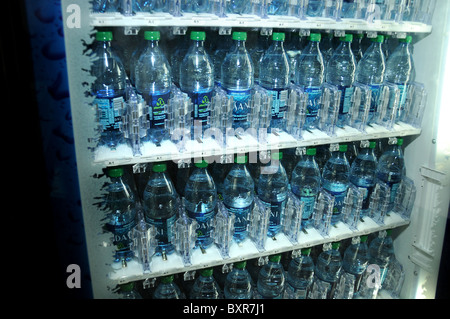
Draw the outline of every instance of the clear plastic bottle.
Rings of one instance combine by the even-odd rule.
[[[190,299],[222,299],[222,294],[220,288],[213,276],[213,268],[200,269],[200,274],[195,281],[191,289],[190,294]]]
[[[251,95],[251,89],[253,88],[254,80],[254,74],[252,60],[246,48],[247,32],[233,32],[232,36],[233,44],[230,50],[226,55],[221,66],[221,85],[226,91],[228,95],[233,97],[235,104],[233,110],[233,128],[243,127],[243,129],[247,129],[250,124],[247,120],[247,115],[249,110],[248,105]]]
[[[235,159],[235,163],[226,177],[224,182],[223,203],[229,212],[235,215],[235,225],[234,240],[239,243],[246,239],[248,232],[248,227],[250,215],[253,208],[254,198],[254,182],[246,166],[247,156],[241,156],[237,155]]]
[[[166,106],[170,97],[171,81],[171,68],[168,61],[159,46],[160,35],[160,31],[146,31],[143,38],[148,42],[147,47],[143,50],[138,59],[135,66],[135,83],[137,91],[141,94],[146,103],[150,109],[150,128],[149,135],[152,142],[159,143],[165,138],[165,120],[167,119]]]
[[[371,141],[367,147],[361,146],[359,150],[358,155],[352,163],[350,170],[349,181],[356,186],[360,188],[364,189],[364,198],[361,210],[361,217],[367,216],[370,202],[370,197],[372,192],[375,185],[375,172],[377,165],[377,159],[374,151],[376,146],[376,141]]]
[[[357,82],[370,86],[372,92],[371,95],[371,103],[369,113],[368,123],[370,123],[376,111],[377,102],[380,95],[381,86],[384,81],[385,67],[385,60],[382,45],[384,38],[383,34],[371,39],[371,44],[358,64],[356,69],[355,82]]]
[[[363,47],[362,43],[364,38],[364,34],[362,33],[356,33],[354,36],[354,41],[353,39],[351,47],[355,58],[355,63],[358,64],[359,62],[363,57],[364,56]]]
[[[155,163],[152,168],[153,172],[148,181],[143,194],[143,204],[145,219],[148,223],[155,226],[157,230],[156,238],[158,242],[158,245],[156,249],[156,254],[171,254],[174,250],[174,246],[171,241],[173,234],[173,227],[177,217],[178,207],[178,195],[170,178],[166,172],[168,166],[164,163]]]
[[[347,150],[347,144],[341,144],[338,151],[332,152],[331,156],[325,164],[322,174],[322,187],[332,195],[335,197],[333,212],[331,223],[334,225],[340,221],[343,203],[346,196],[349,185],[349,179],[350,167],[347,159],[345,153]]]
[[[389,229],[387,230],[379,232],[378,237],[372,240],[369,246],[369,264],[377,264],[380,268],[380,282],[382,286],[386,276],[389,263],[390,259],[394,257],[394,252],[393,241],[391,235],[393,230]]]
[[[111,45],[113,38],[113,33],[109,31],[100,31],[96,33],[96,44],[94,48],[94,59],[92,67],[92,75],[96,78],[93,84],[92,93],[95,97],[93,104],[96,108],[99,115],[99,123],[102,129],[100,137],[99,145],[104,145],[114,150],[118,145],[124,142],[123,133],[119,130],[122,123],[122,114],[124,106],[126,79],[126,72],[122,63],[115,50]]]
[[[301,250],[301,256],[292,259],[288,267],[287,276],[286,294],[287,298],[292,299],[306,299],[310,288],[313,282],[314,278],[314,262],[311,256],[310,257],[311,248],[305,248]]]
[[[264,54],[259,65],[259,85],[266,89],[273,97],[271,128],[284,129],[285,127],[285,121],[284,116],[287,108],[289,77],[289,59],[285,51],[283,44],[285,37],[285,33],[279,32],[274,32],[272,35],[272,43]]]
[[[130,282],[130,283],[120,285],[119,291],[120,295],[119,299],[133,299],[131,300],[138,299],[143,299],[140,293],[136,291],[134,282]]]
[[[343,258],[343,271],[355,277],[354,298],[357,298],[360,285],[363,274],[366,270],[368,263],[369,257],[367,241],[368,236],[364,234],[364,236],[352,238],[351,245],[348,246],[344,253]]]
[[[211,237],[212,221],[216,213],[217,207],[217,193],[214,181],[207,169],[208,163],[204,160],[199,163],[195,163],[195,167],[186,184],[185,189],[185,205],[188,216],[196,220],[199,226],[197,230],[197,245],[205,249],[212,245],[213,241]]]
[[[167,275],[169,276],[164,276],[160,278],[161,280],[159,284],[156,288],[153,293],[153,299],[186,299],[185,295],[181,291],[177,284],[174,281],[174,275]]]
[[[263,266],[260,270],[258,277],[257,284],[257,291],[260,298],[265,299],[282,299],[284,294],[285,284],[285,273],[282,265],[280,262],[281,258],[281,254],[277,254],[269,256],[269,262]]]
[[[347,116],[351,103],[351,98],[353,93],[353,89],[352,85],[354,81],[356,66],[355,58],[351,49],[351,43],[353,39],[353,34],[346,34],[345,37],[341,37],[339,46],[334,51],[326,67],[325,81],[330,84],[337,86],[341,91],[341,98],[337,125],[341,127],[346,124]]]
[[[272,152],[271,156],[272,160],[265,166],[261,168],[261,173],[258,180],[257,187],[257,194],[259,198],[266,205],[271,208],[271,213],[269,221],[268,236],[271,237],[275,237],[281,229],[281,220],[285,210],[289,182],[284,168],[281,163],[282,156],[282,152]]]
[[[193,113],[193,121],[200,121],[203,131],[208,127],[207,120],[210,115],[211,108],[210,107],[211,100],[214,87],[214,68],[213,63],[204,47],[204,42],[206,38],[206,33],[203,31],[191,31],[190,35],[191,43],[189,49],[180,65],[180,89],[189,95],[194,106]]]
[[[263,35],[262,35],[258,32],[256,43],[253,47],[249,48],[249,53],[252,59],[252,61],[254,68],[254,82],[255,84],[259,84],[259,76],[260,66],[259,68],[260,63],[265,51],[268,49],[269,45],[269,36]]]
[[[340,277],[342,269],[342,258],[340,252],[339,253],[340,242],[333,242],[330,248],[326,243],[323,247],[323,251],[319,255],[317,259],[315,270],[315,276],[320,280],[326,284],[327,288],[327,299],[333,299],[335,289]]]
[[[322,86],[324,78],[324,66],[322,54],[319,45],[321,38],[321,33],[311,33],[309,37],[309,42],[298,58],[295,79],[295,84],[301,86],[308,95],[307,113],[306,116],[305,127],[309,129],[316,128],[318,120],[317,116],[320,105],[320,101],[322,93]]]
[[[224,297],[227,299],[253,299],[253,293],[252,280],[250,275],[246,268],[246,261],[242,261],[234,263],[233,268],[228,274],[225,281],[224,288]]]
[[[310,223],[314,210],[314,206],[320,189],[321,177],[319,167],[315,160],[316,150],[315,148],[308,148],[305,155],[301,156],[301,157],[293,171],[290,184],[292,192],[304,203],[302,218],[302,227],[306,228]]]
[[[309,0],[309,3],[307,9],[306,15],[309,17],[322,17],[322,13],[323,15],[325,1],[321,0]]]
[[[404,157],[402,149],[403,142],[403,138],[398,138],[397,143],[392,145],[388,145],[387,150],[380,156],[376,170],[376,178],[386,183],[390,186],[390,204],[387,210],[392,210],[398,188],[402,179],[405,174],[405,168]]]

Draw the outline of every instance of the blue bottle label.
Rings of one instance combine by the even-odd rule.
[[[270,207],[271,211],[269,221],[269,231],[280,226],[281,222],[281,217],[283,216],[285,208],[286,200],[286,196],[279,201],[275,202],[268,202],[262,201],[266,207]]]
[[[234,214],[235,216],[235,224],[234,222],[235,229],[235,233],[241,233],[247,231],[248,226],[249,222],[249,219],[248,219],[253,207],[253,203],[245,207],[239,207],[241,208],[233,207],[232,207],[224,203],[224,205],[230,213]]]
[[[196,220],[198,224],[197,233],[197,241],[201,242],[202,241],[206,239],[210,238],[212,227],[212,222],[215,214],[215,210],[214,209],[210,211],[203,213],[204,212],[198,213],[188,211],[188,216]]]
[[[354,87],[350,86],[340,86],[339,84],[338,88],[341,92],[341,97],[339,109],[339,114],[347,114],[351,106],[351,99],[354,91]]]
[[[305,221],[309,220],[313,214],[316,197],[314,196],[301,196],[300,199],[304,204],[302,216],[302,220]]]
[[[330,194],[334,196],[335,201],[334,202],[333,212],[333,216],[337,216],[337,215],[341,214],[343,205],[344,204],[344,200],[346,196],[347,192],[347,190],[346,190],[342,192],[335,192],[328,190],[327,190]]]
[[[249,110],[248,105],[251,95],[251,90],[240,91],[230,90],[226,90],[226,91],[228,95],[233,97],[234,101],[233,116],[233,122],[246,122],[247,120],[247,115]]]
[[[321,87],[308,87],[304,89],[305,93],[308,93],[308,102],[306,110],[306,116],[309,117],[313,117],[317,116],[320,106],[320,99],[322,94],[322,90]]]
[[[206,92],[194,92],[189,94],[191,100],[194,105],[193,116],[193,121],[200,121],[203,126],[207,125],[207,121],[209,116],[211,112],[210,107],[211,100],[213,92],[212,91]]]
[[[93,102],[94,106],[96,106],[98,114],[99,122],[102,127],[103,131],[118,130],[122,122],[122,117],[124,102],[123,96],[113,98],[95,98]]]
[[[284,115],[287,110],[287,108],[288,90],[283,88],[284,89],[275,89],[267,90],[268,94],[269,94],[273,97],[272,112],[272,119],[284,119]]]
[[[167,119],[166,106],[170,97],[170,91],[169,93],[161,94],[150,95],[147,97],[148,101],[147,102],[150,108],[149,112],[151,128],[164,128],[166,117]]]
[[[150,224],[156,227],[157,235],[156,233],[156,238],[158,242],[158,245],[164,245],[170,243],[173,236],[173,227],[176,219],[176,215],[173,216],[168,218],[150,218],[146,216],[145,220]]]

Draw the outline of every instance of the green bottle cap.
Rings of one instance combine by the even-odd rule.
[[[167,275],[169,276],[165,276],[161,277],[161,282],[164,283],[169,283],[173,282],[174,278],[174,275]]]
[[[281,254],[277,254],[269,256],[269,261],[278,263],[279,262],[281,261]]]
[[[159,40],[160,38],[160,32],[158,31],[145,31],[144,34],[144,39],[147,40]]]
[[[203,41],[206,39],[206,33],[203,31],[191,31],[190,35],[190,39],[192,40]]]
[[[200,162],[195,163],[195,166],[199,168],[206,168],[208,166],[208,162],[207,162],[204,160],[203,160]]]
[[[165,172],[167,169],[167,165],[164,163],[160,163],[158,164],[154,164],[152,168],[153,172]]]
[[[238,155],[236,156],[235,157],[234,162],[239,164],[243,164],[247,163],[248,159],[249,158],[245,155]]]
[[[321,40],[321,34],[319,33],[310,33],[309,40],[310,41],[316,42],[320,42]]]
[[[368,238],[368,235],[362,235],[364,236],[360,236],[360,242],[366,242]]]
[[[284,41],[285,39],[285,33],[279,32],[274,32],[272,35],[272,40],[277,41]]]
[[[128,283],[120,285],[120,291],[125,292],[129,292],[133,290],[135,285],[134,282],[129,282],[131,283]]]
[[[305,248],[301,250],[301,254],[305,256],[306,256],[310,255],[311,249],[312,248]]]
[[[346,152],[348,147],[347,144],[340,144],[339,147],[339,151],[342,152]]]
[[[369,144],[369,148],[372,149],[374,149],[376,146],[376,142],[375,141],[371,141]]]
[[[204,277],[209,277],[213,275],[213,269],[211,268],[208,268],[200,270],[200,275]]]
[[[410,36],[405,36],[407,37],[403,39],[399,39],[399,42],[406,43],[404,42],[409,43],[413,42],[412,41],[412,36],[408,35]]]
[[[361,39],[365,36],[364,35],[363,33],[356,33],[355,36],[356,38]]]
[[[341,41],[346,42],[352,42],[353,38],[353,34],[346,34],[345,36],[341,37],[340,38]]]
[[[402,146],[403,144],[403,138],[397,138],[397,144],[398,146]]]
[[[123,175],[124,171],[122,167],[113,167],[108,169],[108,176],[113,177],[119,177]]]
[[[306,151],[306,155],[316,155],[316,148],[308,148]]]
[[[246,263],[248,262],[245,261],[241,261],[239,262],[235,262],[233,266],[234,266],[234,268],[240,269],[244,269],[246,267]]]
[[[333,242],[332,245],[332,249],[336,250],[339,249],[340,245],[340,242]]]
[[[232,37],[233,40],[240,40],[244,41],[247,40],[247,32],[233,32]]]
[[[392,229],[387,229],[386,231],[386,235],[389,236],[391,236],[392,232]]]
[[[99,41],[111,41],[113,38],[113,33],[110,31],[100,31],[96,33],[96,40]]]
[[[384,36],[382,35],[378,35],[377,37],[373,38],[371,38],[371,42],[382,43],[384,42]]]
[[[277,152],[272,152],[271,155],[271,159],[280,160],[282,160],[283,156],[283,153],[280,151],[275,151]]]

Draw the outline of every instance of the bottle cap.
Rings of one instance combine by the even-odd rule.
[[[232,37],[233,40],[241,40],[245,41],[247,38],[247,33],[245,32],[233,32]]]
[[[321,34],[319,33],[310,33],[309,40],[311,41],[320,42],[321,40]]]
[[[373,38],[371,38],[371,42],[382,43],[384,42],[384,36],[382,35],[378,35],[377,37]]]
[[[366,242],[368,238],[368,235],[362,235],[364,236],[360,236],[360,242]]]
[[[399,42],[405,43],[403,42],[410,43],[412,42],[412,36],[408,35],[410,36],[405,36],[407,37],[403,39],[399,39]]]
[[[392,232],[392,229],[387,229],[386,232],[386,236],[391,236]]]
[[[120,285],[120,291],[125,292],[129,292],[133,290],[135,286],[134,282],[129,282],[131,283],[128,283]]]
[[[154,164],[152,168],[153,172],[165,172],[167,169],[167,165],[164,163],[160,163],[158,164]]]
[[[190,35],[190,39],[193,40],[197,40],[201,41],[205,40],[206,36],[206,33],[203,31],[191,31]]]
[[[269,256],[269,261],[274,262],[280,262],[281,258],[281,254],[277,254]]]
[[[372,149],[374,149],[376,146],[376,142],[375,141],[371,141],[369,144],[369,148]]]
[[[164,283],[169,283],[173,282],[174,278],[174,275],[169,275],[161,277],[161,282]]]
[[[99,41],[111,41],[113,38],[113,33],[110,31],[100,31],[96,33],[96,40]]]
[[[200,162],[195,163],[195,166],[199,168],[206,168],[208,166],[208,162],[207,162],[204,160],[203,160]]]
[[[271,159],[280,160],[282,160],[283,156],[283,153],[280,151],[276,151],[278,152],[272,152],[271,155]]]
[[[159,40],[160,38],[160,32],[158,31],[145,31],[144,34],[144,39],[147,40]]]
[[[238,155],[236,156],[235,157],[234,162],[239,164],[243,164],[247,163],[248,159],[249,158],[245,155]]]
[[[397,144],[398,146],[402,146],[403,144],[403,138],[397,138]]]
[[[353,35],[351,34],[346,34],[345,36],[341,37],[340,38],[341,41],[348,42],[352,42],[353,38]]]
[[[279,41],[284,41],[285,39],[285,33],[279,32],[274,32],[272,35],[272,40]]]
[[[301,254],[305,256],[308,256],[310,254],[311,250],[311,248],[305,248],[301,250]]]
[[[122,167],[113,167],[108,169],[108,176],[113,177],[119,177],[123,175],[123,171],[124,172]]]
[[[306,151],[306,155],[316,155],[316,148],[308,148]]]
[[[200,275],[204,277],[209,277],[213,275],[213,269],[211,268],[208,268],[200,270]]]
[[[361,40],[364,36],[364,34],[362,33],[356,33],[355,36],[357,38],[361,38]]]
[[[340,245],[340,242],[333,242],[332,245],[332,249],[336,250],[339,249]]]
[[[234,264],[234,268],[240,269],[244,269],[246,266],[246,261],[242,261],[238,262],[235,262]]]
[[[339,151],[342,152],[346,152],[348,147],[347,144],[340,144],[339,147]]]

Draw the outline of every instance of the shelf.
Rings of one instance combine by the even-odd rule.
[[[363,133],[352,127],[336,128],[336,135],[331,137],[319,130],[305,131],[303,140],[298,140],[283,131],[277,135],[272,133],[268,135],[267,143],[259,143],[255,137],[248,134],[244,135],[239,139],[234,136],[228,139],[226,147],[221,147],[214,138],[209,138],[202,140],[191,140],[186,143],[184,150],[179,150],[176,142],[168,141],[162,142],[160,147],[150,142],[144,142],[141,148],[142,156],[133,156],[131,147],[125,144],[120,145],[114,151],[102,145],[96,149],[94,156],[94,163],[104,166],[116,166],[150,162],[165,161],[172,161],[176,162],[193,158],[206,158],[228,154],[245,153],[278,149],[282,149],[314,145],[319,145],[335,143],[342,143],[363,140],[368,140],[392,137],[399,137],[420,134],[421,129],[415,128],[408,124],[400,122],[394,126],[393,130],[388,130],[384,127],[374,124],[366,128],[366,132]]]
[[[114,263],[108,277],[112,280],[116,281],[120,284],[143,279],[178,273],[182,273],[208,267],[212,267],[225,264],[229,264],[237,261],[246,260],[288,251],[297,250],[302,248],[311,247],[333,241],[340,241],[349,238],[368,234],[386,229],[395,228],[409,224],[409,220],[405,220],[399,215],[395,213],[391,213],[385,217],[385,224],[381,226],[376,223],[371,219],[367,217],[363,221],[359,221],[357,231],[352,231],[348,226],[341,222],[331,229],[329,237],[322,237],[315,228],[308,228],[306,233],[301,231],[299,243],[295,244],[291,243],[283,233],[276,236],[276,240],[267,237],[266,246],[266,250],[261,252],[256,247],[250,239],[247,239],[239,245],[233,241],[229,251],[230,258],[223,259],[220,252],[216,246],[212,246],[202,253],[200,249],[195,249],[192,254],[192,265],[186,267],[183,263],[180,255],[176,252],[168,256],[166,261],[159,256],[153,256],[150,266],[151,273],[144,273],[142,265],[134,259],[127,263],[127,267],[122,268],[121,263]]]
[[[185,13],[180,17],[175,17],[168,13],[137,13],[132,16],[125,16],[119,13],[90,13],[90,25],[96,27],[134,27],[138,28],[143,27],[218,27],[271,28],[300,29],[346,30],[351,31],[396,32],[419,33],[431,33],[432,26],[416,22],[405,22],[399,23],[392,21],[377,20],[370,22],[360,19],[342,19],[338,21],[328,18],[309,18],[306,20],[301,20],[293,16],[269,16],[267,20],[255,15],[248,15],[229,14],[225,17],[221,18],[216,15],[204,13],[204,14]]]

